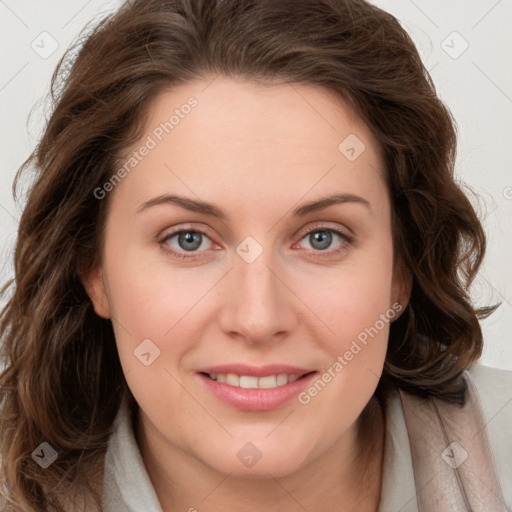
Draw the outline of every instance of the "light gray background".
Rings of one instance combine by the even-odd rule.
[[[494,315],[482,322],[486,344],[481,363],[498,368],[512,369],[512,179],[511,167],[512,71],[510,60],[512,53],[512,0],[373,0],[375,4],[396,16],[413,38],[436,85],[439,94],[453,113],[458,125],[459,145],[456,171],[459,178],[479,194],[478,208],[488,235],[488,254],[480,276],[471,291],[475,304],[501,301],[502,305]],[[0,77],[2,163],[0,178],[0,282],[4,283],[12,274],[12,253],[21,204],[14,204],[11,192],[11,185],[16,171],[34,147],[44,122],[45,111],[44,102],[52,72],[60,56],[88,21],[115,9],[121,3],[117,0],[0,0],[0,40],[2,73]],[[35,107],[29,124],[27,114]]]

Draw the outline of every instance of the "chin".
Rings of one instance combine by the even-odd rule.
[[[274,446],[264,446],[264,441],[259,442],[238,442],[231,448],[220,451],[216,454],[211,452],[202,460],[205,465],[209,466],[215,471],[229,475],[234,478],[249,479],[267,479],[271,477],[279,478],[292,474],[302,469],[306,462],[307,454],[301,454],[299,450],[291,446],[285,448],[282,444],[278,451]]]

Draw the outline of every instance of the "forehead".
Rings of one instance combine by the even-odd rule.
[[[379,147],[371,132],[343,102],[325,89],[301,84],[279,83],[263,84],[218,76],[210,79],[187,83],[161,93],[148,109],[144,136],[124,154],[121,163],[131,161],[128,175],[117,188],[134,201],[144,201],[155,195],[176,190],[204,198],[223,195],[225,200],[240,206],[257,197],[295,202],[308,193],[312,197],[336,191],[347,193],[376,195],[386,193]]]

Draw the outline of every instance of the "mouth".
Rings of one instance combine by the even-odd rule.
[[[227,365],[202,369],[196,373],[206,390],[222,402],[238,409],[255,412],[262,411],[268,411],[288,405],[309,385],[318,371],[282,365],[271,365],[264,367],[255,367],[244,365]]]
[[[236,387],[247,389],[272,389],[284,386],[301,379],[313,373],[317,373],[314,371],[301,374],[294,374],[280,373],[259,377],[251,375],[240,375],[233,373],[210,373],[200,372],[201,374],[214,381]]]

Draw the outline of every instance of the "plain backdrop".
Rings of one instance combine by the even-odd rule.
[[[433,79],[439,95],[450,109],[457,122],[459,140],[456,170],[458,178],[479,195],[474,199],[488,236],[488,251],[485,263],[472,291],[473,303],[480,305],[501,302],[500,309],[482,323],[486,347],[481,362],[497,368],[512,369],[512,175],[511,171],[512,71],[509,60],[512,53],[512,0],[374,0],[375,4],[396,16],[415,41],[423,60]],[[0,54],[2,72],[0,76],[1,134],[2,143],[0,180],[0,280],[2,284],[13,275],[12,255],[18,220],[24,203],[14,203],[11,187],[16,171],[35,146],[45,120],[45,98],[48,92],[51,75],[58,60],[86,23],[115,9],[121,3],[116,0],[0,0]],[[0,306],[5,305],[5,296],[0,302]]]

